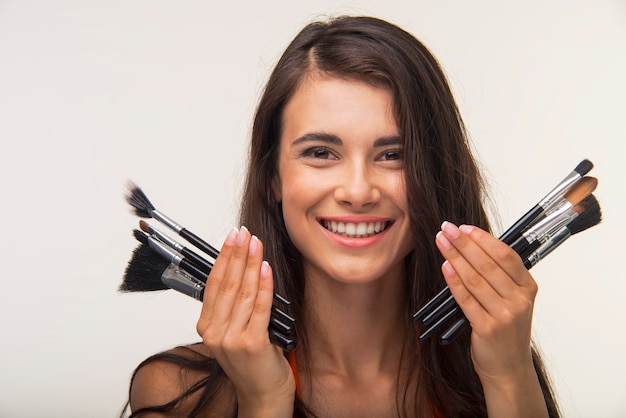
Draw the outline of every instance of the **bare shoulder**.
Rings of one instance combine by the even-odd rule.
[[[212,384],[221,386],[215,388],[216,394],[206,412],[206,417],[223,417],[232,415],[235,398],[230,381],[226,378],[217,382],[211,378],[216,372],[217,363],[208,350],[201,343],[175,348],[151,357],[142,363],[136,371],[131,383],[130,394],[130,407],[132,411],[136,412],[143,408],[165,406],[162,411],[147,412],[140,416],[148,417],[187,416],[202,399],[212,388],[206,387]]]

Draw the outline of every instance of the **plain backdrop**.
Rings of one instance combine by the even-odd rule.
[[[532,271],[540,287],[533,330],[544,354],[566,417],[626,417],[626,282],[623,271],[624,241],[619,215],[624,207],[626,60],[626,4],[625,0],[565,1],[330,1],[304,2],[273,0],[258,2],[131,0],[0,0],[0,283],[0,417],[112,417],[118,415],[126,399],[130,373],[139,362],[154,352],[199,340],[194,329],[201,304],[178,293],[120,294],[116,290],[135,244],[130,231],[138,225],[123,199],[128,178],[140,185],[158,208],[218,247],[235,222],[251,118],[263,84],[283,48],[305,23],[326,15],[363,14],[386,18],[412,32],[434,52],[447,72],[498,209],[500,233],[586,157],[596,164],[591,174],[600,179],[596,194],[603,207],[604,224],[578,235]]]

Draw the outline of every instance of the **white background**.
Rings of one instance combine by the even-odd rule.
[[[321,15],[367,14],[389,19],[415,34],[434,52],[446,70],[494,194],[502,226],[507,226],[535,203],[584,158],[593,160],[600,183],[596,194],[603,206],[604,224],[575,237],[532,271],[540,286],[533,330],[545,353],[566,417],[626,417],[626,282],[622,268],[624,252],[620,215],[624,207],[626,60],[626,1],[420,1],[305,2],[271,0],[244,4],[234,2],[138,0],[0,0],[0,258],[0,417],[113,417],[125,402],[130,373],[141,360],[159,350],[196,341],[195,323],[201,304],[177,293],[119,295],[116,290],[135,243],[130,232],[137,222],[122,198],[127,178],[139,184],[159,209],[217,246],[234,224],[250,122],[262,85],[283,48],[304,24]]]

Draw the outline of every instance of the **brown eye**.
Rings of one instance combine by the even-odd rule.
[[[403,152],[400,150],[391,150],[382,154],[381,158],[386,161],[401,160],[403,157]]]
[[[323,159],[325,160],[333,158],[332,154],[327,148],[323,147],[314,147],[309,149],[308,149],[302,154],[305,156],[317,159]]]

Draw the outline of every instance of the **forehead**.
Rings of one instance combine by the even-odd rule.
[[[371,132],[372,135],[384,135],[398,134],[397,124],[394,115],[393,95],[389,89],[371,84],[360,80],[349,79],[323,74],[315,73],[307,76],[303,79],[284,109],[282,116],[283,135],[290,136],[296,134],[303,134],[307,130],[315,130],[319,131],[334,130],[349,132],[356,134]]]

